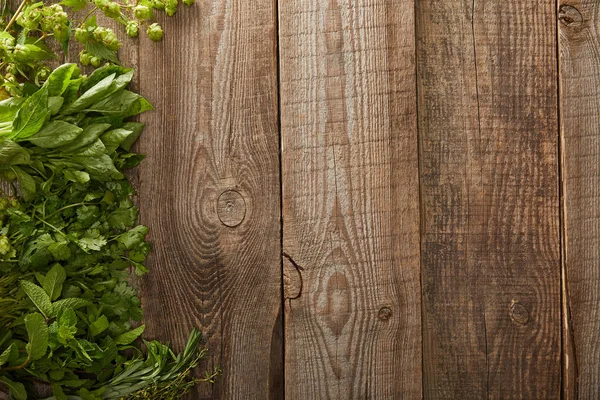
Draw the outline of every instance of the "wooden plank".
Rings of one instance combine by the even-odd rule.
[[[559,1],[560,93],[561,129],[563,166],[562,171],[564,219],[564,254],[566,278],[564,301],[565,315],[565,347],[568,351],[565,357],[565,399],[600,399],[600,335],[600,218],[600,108],[600,78],[599,33],[597,28],[599,21],[598,8],[599,2],[595,0],[577,0],[568,3]]]
[[[418,179],[414,45],[413,2],[408,0],[374,0],[339,1],[319,0],[280,0],[280,38],[283,207],[286,293],[285,314],[285,389],[287,399],[421,399],[421,337],[420,312]]]
[[[157,13],[165,34],[163,41],[156,45],[144,37],[140,42],[139,89],[158,109],[141,117],[148,127],[139,149],[149,156],[139,171],[139,192],[142,223],[148,224],[154,248],[151,259],[153,271],[143,283],[145,315],[149,322],[147,336],[173,340],[180,348],[192,327],[201,326],[207,336],[212,366],[219,363],[224,373],[212,390],[206,385],[189,398],[255,399],[282,398],[282,350],[280,224],[276,39],[274,2],[270,0],[202,0],[190,8],[182,6],[175,19],[168,19]]]
[[[559,234],[556,24],[555,2],[551,0],[518,0],[503,2],[487,0],[424,0],[416,3],[419,129],[422,203],[423,364],[424,396],[428,399],[556,399],[560,397],[560,238]]]

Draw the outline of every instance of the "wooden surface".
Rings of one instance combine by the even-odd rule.
[[[165,27],[165,39],[158,45],[143,37],[139,45],[139,89],[159,111],[145,114],[141,119],[148,127],[139,149],[148,156],[139,172],[139,190],[141,221],[149,226],[154,249],[151,258],[152,273],[143,282],[143,298],[148,336],[172,340],[181,347],[191,327],[200,326],[205,333],[211,357],[210,364],[222,366],[223,374],[214,387],[203,386],[192,398],[252,399],[282,398],[282,347],[280,244],[277,69],[275,51],[276,36],[273,1],[202,0],[190,9],[183,6],[175,19],[158,18]]]
[[[559,4],[561,117],[563,203],[565,219],[564,252],[566,278],[565,319],[565,376],[566,400],[577,399],[600,399],[600,208],[600,69],[599,42],[600,2],[587,0]]]
[[[301,1],[280,1],[279,17],[281,56],[281,116],[283,207],[283,246],[286,253],[284,274],[291,275],[285,302],[286,399],[345,399],[388,398],[409,399],[421,397],[421,338],[420,315],[418,178],[413,14],[412,1],[357,1],[348,3],[325,0]],[[293,287],[300,278],[303,284],[301,294]]]
[[[600,63],[598,46],[599,0],[573,0],[566,9],[560,1],[424,0],[200,0],[192,9],[183,8],[175,19],[158,18],[165,29],[165,40],[157,46],[144,39],[124,49],[127,59],[139,69],[136,86],[158,109],[141,117],[150,126],[138,148],[149,157],[136,176],[143,222],[151,227],[153,273],[141,283],[149,335],[174,341],[180,346],[191,326],[204,327],[213,364],[221,364],[225,373],[214,387],[204,386],[189,398],[238,399],[559,399],[598,399],[600,395],[600,211]]]
[[[560,399],[560,238],[559,234],[556,26],[554,1],[517,0],[504,3],[492,1],[446,1],[424,0],[417,2],[417,81],[421,172],[423,319],[423,369],[425,397],[433,399]]]

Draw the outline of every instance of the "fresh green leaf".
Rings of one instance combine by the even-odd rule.
[[[67,299],[58,300],[52,304],[52,313],[49,315],[53,317],[70,308],[75,310],[84,307],[91,305],[90,301],[80,298],[65,298]]]
[[[12,138],[18,140],[23,140],[35,134],[42,127],[50,113],[48,106],[48,89],[44,87],[28,98],[27,98],[17,113],[13,122],[13,129]]]
[[[21,285],[26,294],[29,298],[34,304],[41,313],[47,318],[53,314],[53,306],[50,299],[49,295],[44,291],[44,289],[28,281],[21,281]]]
[[[52,116],[56,115],[60,110],[66,99],[61,96],[53,96],[48,98],[48,109],[49,107],[50,115]]]
[[[9,139],[4,138],[0,138],[0,165],[13,165],[30,164],[30,155],[28,151],[13,141]]]
[[[125,141],[127,137],[134,132],[129,130],[118,128],[120,129],[114,129],[107,132],[102,135],[101,139],[105,146],[106,152],[112,153]]]
[[[48,328],[44,316],[38,313],[27,314],[25,318],[25,325],[28,335],[29,341],[26,347],[27,353],[31,360],[37,360],[43,357],[46,353],[48,346]]]
[[[147,111],[154,109],[149,102],[141,96],[135,93],[126,90],[122,90],[114,93],[102,100],[90,106],[85,110],[88,112],[98,112],[107,115],[119,115],[125,117],[129,117]]]
[[[99,124],[93,124],[88,126],[84,128],[82,133],[79,135],[78,140],[74,142],[59,148],[59,151],[65,153],[71,153],[80,151],[95,142],[103,132],[110,128],[110,124],[101,123]]]
[[[109,322],[106,316],[102,315],[92,323],[90,325],[90,333],[92,336],[96,336],[105,331],[109,326]]]
[[[65,107],[60,111],[61,115],[66,115],[81,111],[94,104],[116,91],[115,74],[111,74],[99,82],[71,104]]]
[[[87,0],[64,0],[59,3],[60,4],[69,7],[73,9],[73,11],[78,11],[82,9],[88,4]]]
[[[8,362],[12,351],[16,348],[16,345],[13,343],[0,354],[0,366],[1,366]]]
[[[115,338],[114,342],[118,345],[127,345],[133,342],[143,333],[145,329],[145,325],[142,325],[132,330],[122,334]]]
[[[99,58],[108,60],[115,64],[119,63],[116,50],[112,50],[102,43],[95,41],[89,41],[85,43],[85,48],[88,53]]]
[[[42,286],[45,291],[53,302],[55,300],[61,295],[63,284],[66,279],[66,274],[65,270],[61,265],[57,263],[50,270],[46,275]]]
[[[134,144],[137,140],[141,134],[144,128],[144,124],[136,122],[126,122],[121,128],[133,132],[129,135],[121,142],[120,147],[129,152]]]
[[[30,200],[34,198],[36,194],[36,185],[35,181],[31,175],[20,168],[15,166],[10,169],[15,173],[17,180],[19,184],[22,195],[25,200]]]
[[[25,386],[21,383],[11,381],[8,377],[4,376],[0,376],[0,382],[4,383],[8,387],[10,391],[10,396],[15,400],[27,400],[27,393],[25,389]]]
[[[83,129],[75,125],[61,121],[52,121],[47,124],[39,131],[34,135],[27,139],[32,143],[43,148],[54,148],[59,147],[71,142],[80,135]]]
[[[61,96],[68,87],[74,74],[79,74],[79,70],[75,64],[63,64],[55,69],[49,76],[45,84],[48,89],[48,96]]]

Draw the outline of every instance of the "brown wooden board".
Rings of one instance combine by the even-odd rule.
[[[563,201],[565,221],[564,254],[566,276],[564,309],[565,315],[565,378],[564,383],[566,400],[577,399],[596,399],[600,398],[600,299],[600,107],[600,74],[598,1],[586,0],[559,3],[560,89],[562,151],[563,160],[562,177],[564,195]]]
[[[285,390],[287,399],[421,399],[421,337],[420,314],[418,177],[416,122],[413,2],[388,0],[343,2],[324,0],[287,0],[279,2],[279,25],[281,80],[281,109],[285,306]]]
[[[421,210],[422,214],[423,363],[424,397],[428,399],[556,399],[560,397],[561,350],[560,261],[558,166],[556,5],[552,0],[514,0],[501,2],[488,0],[424,0],[416,2],[418,120],[420,143]]]
[[[204,384],[191,398],[261,399],[282,397],[282,348],[280,228],[277,81],[275,3],[270,0],[237,1],[231,0],[202,0],[189,8],[182,6],[176,17],[168,19],[159,11],[156,16],[166,32],[162,43],[151,43],[144,34],[139,45],[139,91],[153,103],[158,111],[144,114],[140,119],[148,125],[138,148],[148,156],[138,173],[141,222],[149,225],[151,241],[154,245],[151,260],[152,271],[142,283],[145,315],[148,322],[147,336],[173,341],[180,349],[192,327],[201,327],[207,336],[211,365],[221,365],[223,373],[213,388]]]

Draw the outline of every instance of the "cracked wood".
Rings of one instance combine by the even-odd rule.
[[[560,250],[558,184],[556,17],[555,1],[518,0],[506,2],[472,0],[416,1],[417,35],[417,81],[420,148],[422,231],[423,386],[426,399],[482,399],[487,398],[558,399],[560,395]]]
[[[281,113],[284,249],[302,269],[302,295],[285,303],[286,399],[421,399],[421,330],[420,323],[418,173],[417,153],[413,2],[406,0],[359,0],[351,2],[327,0],[289,0],[279,2],[280,16]]]

